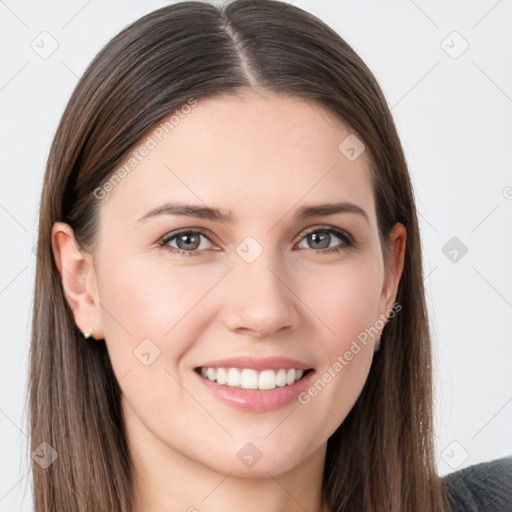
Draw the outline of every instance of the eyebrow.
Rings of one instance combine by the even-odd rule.
[[[229,224],[236,222],[236,218],[232,214],[232,212],[225,212],[216,208],[173,202],[169,202],[154,208],[150,210],[137,219],[137,222],[141,222],[151,218],[163,215],[173,215],[190,217]],[[300,220],[318,216],[324,216],[342,213],[354,213],[362,216],[369,225],[369,218],[365,210],[353,203],[349,202],[340,202],[338,203],[329,203],[303,206],[295,212],[296,216]]]

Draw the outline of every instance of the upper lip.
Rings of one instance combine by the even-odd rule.
[[[311,366],[303,362],[290,358],[277,356],[264,358],[257,358],[249,356],[240,356],[229,358],[211,361],[201,364],[198,368],[204,367],[209,368],[246,368],[261,371],[268,369],[300,369],[304,370],[311,369]]]

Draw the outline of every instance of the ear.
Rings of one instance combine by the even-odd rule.
[[[68,224],[61,222],[56,222],[52,229],[52,245],[54,258],[57,266],[66,299],[73,313],[76,324],[82,332],[91,329],[94,338],[99,339],[104,338],[101,316],[101,307],[98,296],[96,276],[91,255],[83,252],[78,248],[72,228]]]
[[[382,318],[388,318],[389,314],[393,307],[396,298],[399,282],[403,271],[405,255],[406,239],[406,228],[400,223],[396,223],[389,236],[389,253],[387,259],[384,263],[385,269],[385,274],[383,286],[379,304],[379,312]]]

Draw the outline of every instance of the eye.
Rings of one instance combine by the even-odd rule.
[[[354,241],[350,235],[343,230],[330,226],[323,226],[320,228],[315,228],[302,236],[309,244],[313,245],[312,249],[317,253],[327,254],[339,252],[354,245]],[[333,247],[329,247],[333,237],[342,241],[342,244],[339,244]]]
[[[184,256],[189,256],[200,255],[202,250],[206,248],[201,242],[201,238],[209,239],[205,231],[197,229],[198,230],[183,230],[178,232],[174,232],[167,235],[159,241],[159,246],[164,246],[173,252],[176,252]],[[175,241],[177,247],[170,245],[170,243]]]
[[[302,239],[312,245],[311,249],[317,253],[326,254],[339,252],[355,245],[353,238],[346,231],[330,226],[317,227],[302,235]],[[171,233],[165,236],[158,242],[159,246],[164,247],[174,253],[177,253],[182,256],[192,256],[201,255],[203,250],[206,250],[208,244],[203,244],[201,238],[211,241],[207,232],[201,229],[185,229],[180,231]],[[331,247],[330,245],[333,239],[341,240],[341,244]]]

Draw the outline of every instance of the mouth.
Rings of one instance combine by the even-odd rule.
[[[193,370],[204,379],[225,387],[249,390],[259,390],[263,391],[292,386],[314,371],[312,368],[307,369],[299,368],[271,368],[260,370],[252,368],[222,367],[198,367]]]
[[[253,354],[239,355],[205,362],[194,368],[200,387],[200,393],[205,392],[217,400],[229,406],[246,412],[263,413],[273,411],[291,405],[305,388],[310,385],[316,372],[311,363],[283,356],[257,357]]]

